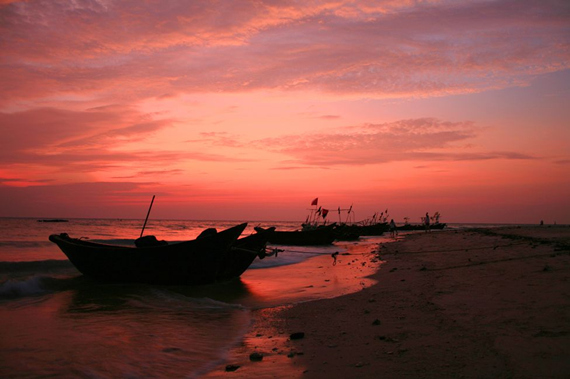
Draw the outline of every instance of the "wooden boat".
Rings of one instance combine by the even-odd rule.
[[[238,239],[232,246],[229,253],[223,261],[217,275],[217,281],[225,281],[240,277],[250,266],[257,257],[264,259],[266,255],[266,248],[269,238],[276,228],[272,227],[258,232],[243,238]]]
[[[315,223],[302,223],[302,231],[308,231],[317,229],[328,228],[332,228],[334,236],[334,240],[339,241],[354,241],[359,239],[360,235],[356,229],[349,226],[345,224],[339,224],[335,223],[319,225]]]
[[[334,228],[333,224],[329,227],[316,228],[312,230],[292,231],[274,231],[269,237],[268,242],[272,244],[283,245],[310,246],[308,245],[330,245],[335,239]],[[259,232],[266,230],[266,229],[259,227],[255,227],[255,230]]]
[[[354,241],[359,239],[362,233],[358,229],[352,228],[345,224],[335,225],[334,232],[335,236],[335,240],[340,241]]]
[[[379,236],[388,231],[389,227],[388,223],[382,222],[381,223],[377,223],[365,225],[353,224],[349,225],[345,225],[345,233],[357,234],[360,236]]]
[[[205,284],[217,281],[220,268],[224,265],[223,261],[232,253],[231,248],[248,224],[244,223],[214,234],[183,242],[143,247],[133,247],[101,244],[70,237],[66,234],[54,234],[49,237],[50,241],[56,243],[76,268],[85,275],[99,281],[122,282],[130,282],[154,284]]]

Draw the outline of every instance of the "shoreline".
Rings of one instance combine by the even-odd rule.
[[[249,332],[229,354],[227,360],[204,377],[213,378],[243,378],[252,376],[274,378],[344,378],[348,377],[371,378],[425,378],[448,377],[483,378],[563,378],[570,370],[570,226],[508,227],[488,229],[448,230],[427,233],[409,234],[395,241],[381,245],[378,253],[385,262],[371,278],[377,283],[357,292],[333,298],[253,311],[253,323]],[[261,353],[262,361],[250,361],[250,353]],[[291,333],[305,333],[302,339],[291,339]],[[228,365],[233,365],[234,371],[225,371]]]

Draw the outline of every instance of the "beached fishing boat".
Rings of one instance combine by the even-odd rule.
[[[269,236],[268,240],[270,244],[285,245],[307,246],[312,245],[329,245],[335,240],[334,225],[331,225],[326,227],[318,228],[312,230],[292,231],[275,231]],[[256,232],[261,232],[267,229],[259,227],[255,227]]]
[[[340,206],[335,210],[338,215],[339,221],[331,224],[327,220],[328,215],[330,214],[329,210],[322,207],[317,207],[318,197],[310,204],[316,208],[309,209],[310,213],[307,217],[305,223],[302,224],[303,230],[310,230],[325,227],[332,227],[334,231],[336,240],[343,241],[357,240],[361,236],[378,236],[389,230],[387,221],[388,215],[388,209],[380,213],[376,212],[371,218],[358,222],[355,221],[355,215],[352,204],[349,208],[341,208]],[[345,221],[342,221],[344,211],[346,214]]]
[[[334,240],[339,241],[354,241],[359,239],[360,235],[356,229],[348,227],[346,224],[331,223],[333,224],[314,225],[316,224],[302,224],[302,231],[306,231],[325,228],[331,228],[334,236]]]
[[[346,232],[349,232],[363,236],[380,236],[389,230],[389,225],[385,222],[380,222],[372,224],[360,224],[346,225]]]
[[[339,205],[337,210],[339,219],[338,223],[335,222],[331,223],[326,219],[329,214],[329,209],[318,207],[318,197],[312,201],[311,205],[316,207],[309,209],[310,213],[307,217],[304,223],[302,223],[302,231],[307,231],[326,228],[332,228],[334,236],[334,240],[341,241],[353,241],[358,239],[361,235],[354,229],[347,228],[347,223],[353,215],[352,210],[352,206],[347,209],[341,209]],[[345,211],[347,212],[346,222],[341,222],[341,212]]]
[[[275,228],[273,227],[258,232],[254,234],[238,239],[231,247],[230,251],[222,261],[216,277],[216,281],[225,281],[240,277],[250,266],[257,257],[264,259],[266,255],[266,248],[269,238],[274,232]]]
[[[204,284],[228,279],[242,269],[233,272],[228,265],[230,261],[234,259],[245,265],[241,260],[231,255],[239,250],[232,251],[232,247],[248,224],[244,223],[219,232],[208,234],[193,240],[176,243],[160,243],[153,246],[139,247],[133,247],[101,244],[70,237],[66,234],[54,234],[49,237],[50,241],[56,243],[76,268],[83,274],[96,280],[110,282],[130,282],[156,284]],[[250,250],[251,245],[246,245],[246,250]],[[220,278],[220,270],[224,273]]]

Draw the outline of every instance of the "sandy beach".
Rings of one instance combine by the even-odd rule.
[[[528,227],[491,229],[449,230],[400,236],[396,242],[380,244],[374,253],[361,254],[356,250],[351,251],[358,263],[346,256],[334,266],[327,266],[329,270],[343,270],[380,258],[384,263],[371,278],[378,283],[348,295],[281,307],[256,310],[251,330],[221,365],[207,376],[214,378],[567,378],[570,368],[570,227],[560,226]]]

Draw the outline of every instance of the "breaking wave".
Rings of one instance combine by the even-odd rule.
[[[42,295],[50,291],[43,286],[44,278],[35,276],[24,280],[14,280],[10,279],[0,285],[0,299],[11,299],[30,296]]]

